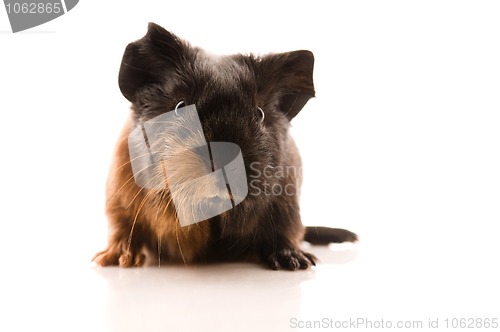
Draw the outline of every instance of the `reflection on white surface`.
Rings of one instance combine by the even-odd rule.
[[[322,260],[315,269],[304,271],[271,271],[254,264],[218,264],[202,266],[173,266],[138,268],[112,268],[63,266],[49,267],[41,265],[25,266],[9,273],[2,286],[2,316],[0,330],[18,331],[41,330],[68,331],[235,331],[289,331],[294,322],[318,321],[324,319],[345,320],[361,318],[375,320],[426,320],[437,317],[442,319],[459,315],[497,315],[493,308],[498,308],[499,274],[495,267],[481,264],[481,257],[462,263],[442,261],[434,250],[436,246],[423,247],[418,250],[422,260],[408,252],[402,258],[392,246],[374,249],[375,240],[357,244],[346,244],[307,248]],[[480,283],[470,282],[470,274],[462,272],[468,269],[481,271]]]
[[[317,278],[323,267],[306,271],[272,271],[255,264],[236,263],[199,266],[172,266],[122,269],[117,267],[105,268],[88,266],[87,268],[67,267],[42,268],[41,266],[32,268],[28,266],[17,271],[18,276],[10,275],[2,287],[2,313],[6,315],[0,322],[0,330],[7,331],[52,330],[57,331],[189,331],[212,330],[224,331],[287,330],[291,318],[307,315],[323,301],[319,298],[313,307],[308,308],[303,305],[303,297],[336,289],[330,286],[322,290],[306,286]],[[341,260],[348,261],[355,256],[355,248],[331,256],[346,256]],[[328,248],[314,252],[329,262]],[[325,269],[332,278],[331,282],[335,283],[335,276]],[[337,263],[331,263],[334,271]],[[304,289],[309,293],[304,295]]]
[[[254,330],[258,325],[271,330],[286,326],[286,322],[290,315],[298,315],[300,310],[301,284],[314,276],[313,272],[297,273],[276,273],[271,275],[272,271],[262,270],[250,265],[231,264],[220,266],[189,268],[148,268],[132,272],[114,269],[97,272],[108,280],[109,294],[107,313],[108,322],[112,331],[153,330],[157,329],[181,331],[224,330]]]
[[[0,331],[30,331],[34,330],[71,331],[289,331],[297,324],[305,324],[310,321],[345,321],[361,319],[376,321],[421,321],[425,323],[430,319],[463,316],[493,317],[498,314],[499,273],[494,266],[483,265],[479,256],[476,261],[453,262],[441,260],[435,246],[421,247],[418,251],[421,259],[407,252],[402,257],[392,245],[375,248],[376,241],[368,241],[362,243],[333,245],[326,247],[313,246],[308,249],[321,259],[317,267],[306,271],[270,271],[258,265],[241,263],[194,266],[171,266],[138,268],[94,267],[89,263],[87,267],[65,266],[50,267],[45,265],[25,266],[8,273],[2,287]],[[469,269],[480,271],[481,284],[470,280],[471,273],[463,273]],[[491,253],[485,252],[483,257],[489,257]]]
[[[292,317],[299,317],[303,314],[302,301],[303,286],[316,278],[316,270],[291,272],[287,271],[272,271],[253,264],[217,264],[204,266],[172,266],[159,268],[151,267],[141,269],[95,268],[94,272],[108,282],[107,321],[111,331],[162,330],[187,331],[216,330],[229,331],[286,330]],[[352,256],[352,250],[347,250],[345,256]]]

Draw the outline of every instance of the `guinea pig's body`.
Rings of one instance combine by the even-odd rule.
[[[186,263],[231,260],[259,260],[274,269],[304,269],[315,264],[315,257],[302,251],[300,244],[305,239],[312,242],[332,242],[355,241],[356,235],[346,230],[325,228],[305,228],[301,222],[298,202],[301,180],[301,163],[299,153],[288,131],[290,121],[314,94],[312,75],[314,59],[310,51],[298,51],[257,57],[250,55],[214,56],[189,45],[155,24],[151,24],[145,37],[129,45],[125,52],[119,78],[120,88],[125,97],[132,102],[132,112],[120,136],[108,180],[106,210],[110,227],[110,237],[107,249],[97,254],[93,260],[99,265],[142,266],[145,261],[144,249],[156,256],[162,262],[177,262]],[[174,206],[168,184],[163,188],[143,188],[136,183],[129,153],[129,136],[132,130],[163,113],[173,110],[181,101],[185,105],[196,105],[206,142],[233,142],[241,149],[248,185],[248,193],[245,199],[231,209],[212,218],[182,227],[178,221],[179,206]],[[224,200],[226,194],[213,189],[209,181],[184,194],[183,200],[195,204],[216,197]],[[166,134],[149,144],[173,146],[181,145]],[[183,178],[192,177],[194,171],[187,166],[179,168],[176,176]],[[197,157],[188,155],[184,157],[188,166]],[[159,166],[151,171],[159,177],[163,175]]]

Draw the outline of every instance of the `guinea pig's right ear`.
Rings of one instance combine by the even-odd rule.
[[[122,93],[129,101],[135,102],[137,92],[146,86],[153,84],[159,84],[164,82],[170,71],[179,65],[183,58],[188,46],[176,36],[155,23],[149,23],[147,33],[143,38],[131,43],[127,46],[123,56],[119,74],[119,86]]]

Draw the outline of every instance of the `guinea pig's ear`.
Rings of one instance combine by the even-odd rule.
[[[272,54],[265,56],[258,62],[256,75],[260,92],[267,101],[273,100],[278,103],[279,108],[287,117],[290,120],[298,114],[310,98],[315,97],[313,78],[314,56],[312,52],[305,50],[284,53]]]
[[[146,86],[152,84],[156,84],[164,82],[170,70],[180,65],[184,55],[189,46],[182,41],[176,36],[155,23],[149,23],[147,34],[141,39],[129,44],[124,53],[119,74],[119,86],[122,93],[129,101],[134,102],[136,93]]]

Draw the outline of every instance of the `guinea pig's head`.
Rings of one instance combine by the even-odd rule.
[[[272,176],[262,181],[254,181],[250,187],[249,182],[268,170],[282,165],[287,155],[286,147],[290,120],[294,118],[310,98],[314,96],[313,75],[314,55],[308,51],[298,51],[260,56],[238,54],[223,56],[212,55],[201,49],[190,45],[156,24],[150,23],[146,34],[143,38],[128,45],[124,54],[119,75],[119,85],[122,93],[132,104],[133,115],[132,130],[176,108],[191,105],[196,107],[202,131],[194,129],[180,140],[178,136],[169,135],[168,130],[148,142],[151,146],[168,147],[169,155],[178,155],[176,166],[171,167],[166,183],[191,183],[180,187],[178,200],[186,202],[186,206],[192,206],[211,198],[213,202],[226,199],[231,195],[212,178],[202,176],[207,173],[203,166],[204,161],[194,149],[186,149],[186,144],[203,145],[203,137],[205,142],[225,142],[234,143],[240,148],[248,183],[248,194],[244,200],[228,213],[246,213],[258,204],[264,204],[274,197],[259,194],[281,179]],[[156,179],[164,179],[165,164],[155,163],[152,173]],[[191,129],[179,120],[177,128]],[[185,179],[199,179],[193,182]]]

